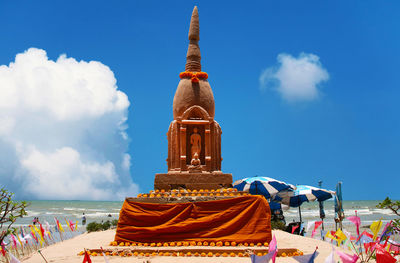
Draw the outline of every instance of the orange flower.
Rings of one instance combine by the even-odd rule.
[[[143,254],[145,253],[141,252],[140,251],[139,256],[143,257],[145,255]]]
[[[182,246],[182,242],[178,242],[177,241],[176,246]]]
[[[124,246],[126,244],[124,242],[120,242],[119,246]]]
[[[163,252],[159,252],[158,254],[159,256],[163,256],[165,254]]]
[[[240,257],[244,257],[244,254],[241,252],[239,252],[238,255]]]
[[[163,245],[164,247],[168,247],[169,245],[166,241]]]
[[[215,253],[215,256],[218,257],[220,256],[220,253],[216,252],[218,253]]]
[[[247,242],[246,243],[245,241],[244,246],[248,247],[249,246]]]
[[[257,246],[262,246],[262,243],[257,243]]]
[[[222,253],[223,258],[224,257],[228,257],[228,255],[225,251],[224,253]]]
[[[263,256],[263,253],[259,252],[258,251],[257,256]]]
[[[191,252],[187,252],[186,255],[188,257],[192,256]]]
[[[169,246],[175,246],[176,245],[175,242],[171,242],[170,241]]]
[[[184,247],[185,246],[189,246],[190,244],[190,243],[185,241],[185,242],[182,243]]]
[[[233,241],[232,243],[231,241],[231,246],[236,246],[237,244],[237,243]]]
[[[281,255],[282,257],[286,257],[287,256],[285,252],[284,251]]]
[[[152,252],[151,256],[152,255],[153,256],[157,256],[157,252]]]
[[[143,246],[143,244],[141,243],[137,243],[137,246]]]
[[[221,247],[223,244],[221,241],[219,241],[216,243],[216,247],[217,246]]]
[[[202,252],[201,255],[201,257],[206,257],[208,255],[204,252]]]
[[[231,252],[230,255],[230,257],[235,257],[237,255],[233,252]]]
[[[207,241],[204,241],[203,244],[203,246],[208,246],[209,245]]]
[[[172,255],[173,257],[177,257],[178,256],[177,252],[173,252]]]
[[[170,256],[170,253],[169,252],[165,252],[164,255],[165,256]]]
[[[156,243],[151,243],[150,245],[151,247],[155,247],[156,245]]]
[[[195,252],[194,255],[196,257],[198,257],[200,254],[197,252]]]
[[[268,242],[264,242],[264,246],[268,246],[270,244]]]
[[[126,255],[126,256],[131,257],[133,254],[130,252],[129,251]]]
[[[190,244],[192,246],[196,246],[196,242],[195,241],[191,241]]]
[[[146,247],[150,245],[148,243],[144,243],[143,246]]]
[[[215,242],[211,242],[210,245],[211,246],[215,246]]]
[[[149,257],[150,255],[149,251],[148,253],[147,251],[145,254],[146,257]]]
[[[192,77],[191,80],[192,83],[198,83],[199,81],[200,80],[196,77]]]
[[[230,246],[230,243],[229,242],[225,242],[224,245],[226,246]]]
[[[238,246],[243,246],[243,244],[241,243],[239,243]]]
[[[207,256],[210,257],[214,256],[213,255],[213,253],[212,252],[208,252]]]
[[[105,255],[109,256],[110,254],[110,252],[106,252]]]
[[[197,242],[197,246],[202,246],[202,242],[198,241],[200,242]]]
[[[131,245],[132,246],[137,246],[136,242],[132,242]]]

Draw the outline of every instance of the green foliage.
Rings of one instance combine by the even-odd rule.
[[[8,191],[4,188],[0,188],[0,229],[5,230],[0,233],[0,244],[6,236],[13,232],[14,229],[11,228],[12,225],[17,219],[27,215],[25,209],[28,205],[28,203],[24,201],[13,201],[14,193]]]
[[[284,222],[280,220],[271,220],[271,227],[273,230],[277,230],[276,229],[285,231],[286,230],[286,226]]]
[[[394,201],[389,198],[390,197],[385,197],[387,198],[376,206],[378,207],[376,208],[389,209],[398,216],[400,217],[400,201]],[[392,230],[398,233],[400,233],[400,219],[394,219],[393,221],[393,225],[392,229],[389,229],[389,231]]]
[[[110,229],[111,227],[116,225],[118,221],[119,220],[114,220],[110,222],[108,219],[107,221],[106,221],[102,223],[92,222],[87,225],[86,229],[88,232],[92,232],[106,230]]]

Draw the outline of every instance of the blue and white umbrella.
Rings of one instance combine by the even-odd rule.
[[[291,207],[299,207],[300,222],[302,222],[301,213],[300,207],[302,203],[311,201],[315,201],[317,200],[322,202],[331,198],[336,193],[333,191],[327,190],[306,185],[297,185],[295,190],[291,191],[285,191],[280,193],[274,197],[274,201],[280,202],[280,203],[288,205]]]
[[[272,178],[266,177],[248,177],[250,178],[245,178],[234,182],[233,187],[240,191],[245,191],[251,194],[258,194],[263,195],[266,199],[270,198],[274,196],[278,193],[283,191],[293,190],[297,188],[292,185],[286,183]]]
[[[336,193],[333,191],[327,190],[306,185],[297,185],[295,191],[287,191],[279,193],[275,200],[283,204],[289,205],[291,207],[298,207],[304,202],[315,201],[317,200],[322,202],[331,198]]]

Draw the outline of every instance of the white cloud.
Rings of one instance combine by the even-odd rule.
[[[14,62],[0,66],[0,155],[0,184],[15,192],[19,198],[34,199],[87,199],[100,200],[121,199],[128,195],[135,195],[138,189],[131,179],[129,171],[130,157],[127,153],[128,139],[125,131],[129,102],[127,95],[118,90],[113,72],[106,66],[99,62],[93,61],[88,62],[75,60],[62,55],[55,61],[49,60],[44,50],[32,48],[17,55]]]
[[[265,69],[260,76],[259,80],[261,89],[271,88],[277,90],[286,101],[308,101],[317,99],[320,93],[319,89],[321,83],[327,81],[329,78],[329,74],[326,69],[323,68],[318,56],[311,54],[301,53],[298,58],[296,58],[288,54],[283,53],[278,55],[277,59],[278,61],[278,66]]]

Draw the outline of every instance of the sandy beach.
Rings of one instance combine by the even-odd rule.
[[[71,239],[48,247],[41,250],[42,253],[46,258],[48,262],[56,262],[81,263],[84,257],[77,254],[85,248],[90,249],[109,248],[109,244],[114,238],[115,230],[108,230],[102,232],[86,233]],[[276,236],[278,244],[278,249],[289,248],[295,248],[304,252],[304,255],[312,254],[318,245],[318,255],[315,262],[323,262],[331,252],[332,247],[328,242],[324,242],[320,240],[294,235],[278,230],[272,232]],[[149,257],[130,257],[108,256],[109,262],[155,262],[153,263],[162,262],[168,263],[185,262],[251,262],[250,258],[246,257],[209,257],[167,257],[163,256]],[[40,263],[44,262],[42,257],[37,252],[29,257],[24,259],[23,262],[30,263]],[[288,257],[279,257],[276,262],[300,262],[295,259]],[[104,262],[103,257],[98,256],[96,257],[91,257],[93,262]],[[338,259],[337,254],[334,258]],[[343,250],[336,247],[336,249]]]

